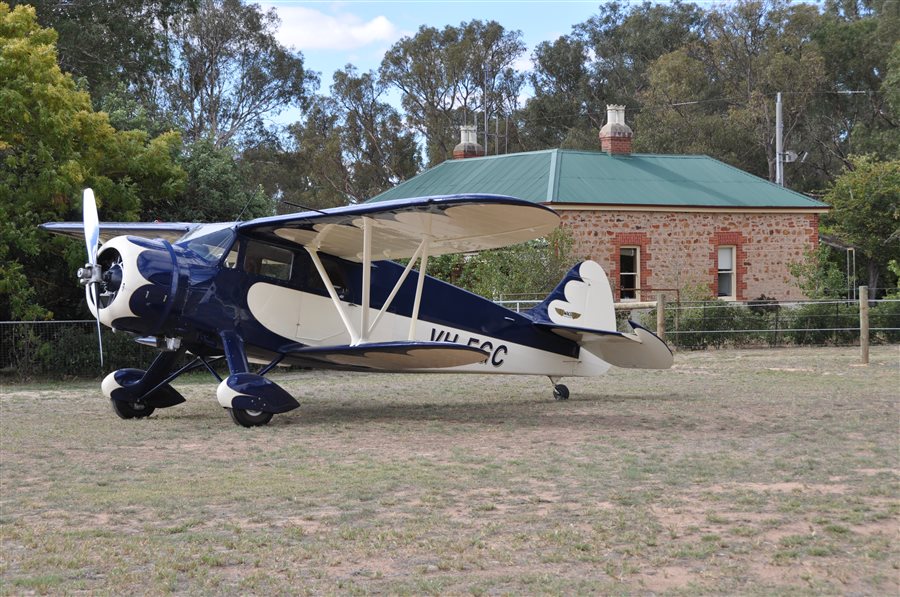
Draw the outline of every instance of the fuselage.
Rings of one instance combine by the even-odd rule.
[[[248,358],[265,363],[285,353],[284,363],[322,368],[323,364],[290,353],[298,346],[328,346],[352,344],[353,337],[305,247],[292,243],[274,244],[237,233],[233,225],[204,225],[176,243],[133,237],[114,237],[101,248],[99,260],[108,270],[119,270],[101,298],[100,321],[106,325],[142,336],[177,339],[193,353],[210,357],[222,353],[222,331],[232,331],[242,339]],[[363,264],[323,254],[318,254],[349,324],[360,331],[364,322],[378,322],[365,336],[366,343],[405,340],[453,343],[481,348],[489,355],[483,363],[437,370],[452,372],[529,374],[556,376],[596,375],[605,372],[609,365],[579,347],[577,343],[534,325],[528,313],[516,313],[474,294],[426,275],[418,317],[413,321],[417,276],[409,275],[390,302],[390,296],[405,267],[389,260],[372,262],[368,317],[363,318]],[[390,305],[379,319],[378,314],[387,301]]]

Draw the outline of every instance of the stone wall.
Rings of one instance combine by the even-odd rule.
[[[717,289],[717,252],[720,245],[735,246],[737,300],[751,300],[762,295],[783,300],[804,298],[789,271],[789,263],[803,261],[806,252],[818,246],[818,214],[775,213],[682,212],[558,209],[564,226],[574,237],[573,255],[577,258],[590,258],[596,261],[609,273],[614,289],[618,286],[619,249],[624,246],[640,247],[641,299],[653,300],[656,291],[664,291],[672,295],[673,291],[704,286],[715,296]]]

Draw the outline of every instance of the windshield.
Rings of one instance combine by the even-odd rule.
[[[233,243],[235,236],[234,223],[218,223],[202,225],[187,234],[176,243],[185,247],[205,259],[218,262]]]

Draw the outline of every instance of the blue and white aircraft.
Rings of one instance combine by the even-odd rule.
[[[265,375],[278,365],[363,371],[495,373],[548,376],[556,399],[565,400],[570,394],[560,377],[602,375],[610,366],[663,369],[672,366],[672,352],[656,335],[631,321],[631,333],[617,332],[611,288],[602,267],[589,260],[576,265],[545,300],[530,311],[518,313],[425,274],[430,256],[498,248],[545,236],[559,225],[559,216],[549,208],[510,197],[491,195],[454,195],[357,205],[228,223],[100,223],[92,191],[84,191],[84,222],[45,223],[44,231],[86,238],[89,262],[77,272],[98,323],[135,336],[136,341],[157,347],[161,352],[146,370],[131,368],[111,372],[100,385],[119,417],[141,418],[186,400],[170,383],[186,371],[205,368],[219,380],[217,399],[237,424],[248,427],[267,424],[274,415],[299,407],[297,400]],[[212,365],[224,358],[230,374],[223,380]],[[194,359],[180,367],[186,353]],[[409,259],[405,268],[393,259]]]

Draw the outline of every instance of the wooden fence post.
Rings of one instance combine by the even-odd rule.
[[[665,340],[665,308],[666,296],[663,292],[657,295],[657,313],[656,334],[660,339]]]
[[[868,286],[859,286],[859,315],[860,337],[861,363],[864,364],[869,364],[869,317],[868,290]]]

